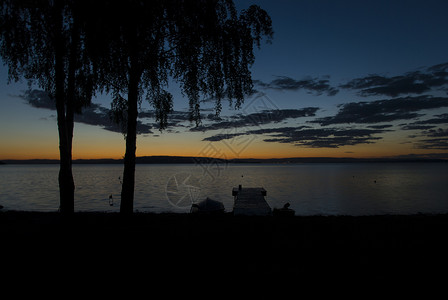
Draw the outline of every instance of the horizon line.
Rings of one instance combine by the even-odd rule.
[[[423,160],[427,161],[431,160],[448,161],[448,153],[435,153],[431,154],[414,154],[391,156],[363,157],[352,157],[330,156],[326,156],[302,157],[298,156],[294,157],[270,158],[237,158],[239,157],[229,159],[225,158],[201,156],[186,156],[160,155],[140,156],[136,156],[136,159],[179,159],[185,159],[200,160],[204,159],[218,161],[276,161],[299,160],[340,160],[364,161],[368,160],[377,161],[383,160],[384,161],[391,160],[389,161],[398,160],[406,161],[415,160]],[[35,161],[48,162],[59,162],[60,158],[36,158],[12,159],[6,158],[8,159],[0,159],[0,162],[31,162]],[[113,161],[116,162],[122,162],[124,158],[78,158],[71,161],[75,163],[84,161],[89,162]]]

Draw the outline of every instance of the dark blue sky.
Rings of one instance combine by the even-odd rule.
[[[139,137],[138,155],[166,154],[171,155],[188,155],[211,154],[215,156],[238,157],[335,156],[375,157],[380,156],[413,155],[448,156],[448,1],[399,1],[395,0],[355,1],[318,0],[288,1],[249,0],[235,2],[239,10],[256,3],[268,12],[273,21],[274,35],[272,44],[262,44],[261,49],[256,51],[256,61],[252,69],[255,88],[258,93],[247,99],[241,110],[237,111],[224,107],[221,121],[205,119],[201,127],[195,128],[186,121],[187,100],[181,96],[174,84],[169,90],[175,95],[175,113],[171,118],[171,128],[161,133],[154,127],[152,115],[146,111],[148,105],[142,104],[142,133]],[[29,106],[46,106],[16,96],[26,85],[6,84],[6,68],[2,67],[0,77],[0,104],[2,108],[0,115],[0,138],[10,140],[7,146],[2,143],[0,150],[0,159],[8,158],[25,146],[36,147],[43,151],[50,151],[43,145],[51,144],[57,156],[57,137],[54,111]],[[122,137],[103,122],[105,112],[110,106],[110,96],[104,95],[94,100],[95,105],[78,119],[74,157],[96,157],[100,154],[107,157],[121,157],[124,147]],[[204,102],[204,117],[212,113],[213,104]],[[104,144],[108,145],[109,151],[101,150]],[[213,154],[206,149],[220,149]],[[30,138],[39,136],[39,141]],[[22,121],[15,125],[15,119]]]
[[[275,32],[274,44],[264,48],[257,58],[255,73],[268,77],[273,74],[312,76],[333,75],[335,80],[342,80],[374,73],[401,73],[411,71],[422,66],[427,66],[445,62],[447,54],[448,42],[446,30],[448,23],[446,16],[448,5],[447,1],[385,1],[381,0],[369,1],[238,1],[238,3],[256,3],[268,11],[272,18]]]

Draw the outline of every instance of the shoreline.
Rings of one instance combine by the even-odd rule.
[[[249,219],[254,218],[270,218],[280,220],[299,219],[332,219],[336,220],[346,218],[358,219],[401,218],[407,219],[418,218],[448,218],[448,212],[434,212],[400,213],[369,214],[359,215],[337,214],[317,214],[303,215],[295,214],[292,216],[277,216],[273,215],[259,216],[242,215],[234,216],[232,211],[226,211],[218,213],[203,213],[195,214],[188,212],[176,212],[164,211],[160,212],[150,211],[135,211],[131,214],[127,216],[123,216],[119,211],[98,211],[83,210],[74,212],[69,218],[75,218],[83,216],[94,221],[96,217],[100,220],[105,217],[109,217],[119,219],[146,218],[180,217],[199,218],[219,218],[217,219],[245,218]],[[18,222],[22,217],[31,216],[36,220],[55,219],[63,219],[63,215],[58,211],[28,210],[21,210],[0,208],[0,220],[3,220],[2,216],[18,216]],[[12,220],[13,218],[8,218],[5,220]]]
[[[144,221],[160,221],[167,219],[174,221],[179,221],[187,219],[205,222],[213,220],[230,224],[236,220],[249,223],[255,220],[261,220],[266,223],[283,223],[294,224],[297,222],[335,223],[346,221],[355,222],[377,222],[378,226],[385,222],[409,222],[420,221],[424,223],[437,220],[448,226],[448,213],[426,213],[404,214],[383,214],[361,215],[323,215],[319,214],[313,215],[275,216],[234,216],[232,212],[227,212],[211,214],[193,214],[185,212],[156,212],[138,211],[134,212],[130,215],[122,215],[118,212],[100,211],[77,211],[65,218],[60,212],[54,211],[10,210],[0,210],[0,221],[2,225],[0,232],[3,232],[9,226],[22,225],[26,226],[30,222],[35,225],[54,222],[73,222],[73,224],[87,222],[92,226],[104,224],[104,222],[116,223],[125,222],[135,222],[144,227]]]
[[[448,218],[448,212],[438,212],[433,213],[429,212],[425,213],[421,212],[406,214],[395,213],[373,214],[358,215],[338,214],[326,214],[300,215],[296,214],[292,216],[274,216],[270,215],[264,216],[251,216],[244,215],[234,216],[233,212],[227,211],[220,213],[212,213],[194,214],[187,212],[171,212],[135,211],[131,214],[123,217],[119,211],[96,211],[82,210],[80,211],[76,211],[69,217],[84,216],[89,216],[93,219],[103,216],[114,216],[117,218],[127,218],[129,219],[155,216],[165,217],[169,216],[176,217],[174,216],[184,217],[188,216],[191,218],[216,218],[220,219],[225,218],[261,218],[287,220],[301,218],[305,219],[310,218],[332,218],[336,219],[341,218],[352,218],[356,219],[377,218],[429,218],[433,217]],[[0,221],[3,216],[16,216],[20,218],[22,216],[33,216],[37,219],[41,218],[44,219],[47,217],[52,218],[62,219],[63,215],[58,211],[28,210],[6,209],[2,207],[0,210]]]

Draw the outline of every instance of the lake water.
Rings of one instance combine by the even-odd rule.
[[[202,200],[206,197],[223,202],[226,211],[232,211],[233,202],[232,189],[240,184],[247,187],[264,187],[267,191],[266,200],[272,208],[279,207],[288,202],[298,215],[357,215],[435,213],[448,213],[448,163],[340,163],[324,164],[310,163],[281,165],[265,164],[231,164],[227,165],[199,164],[178,165],[164,164],[137,165],[134,207],[135,211],[153,212],[188,212],[192,203]],[[7,210],[56,211],[59,206],[58,177],[59,165],[0,165],[0,204]],[[121,186],[120,180],[124,166],[119,165],[74,165],[73,170],[76,188],[75,195],[75,211],[100,211],[119,212]],[[108,201],[111,194],[113,202]]]

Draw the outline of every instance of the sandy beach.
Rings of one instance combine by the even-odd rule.
[[[167,214],[137,213],[127,218],[115,213],[76,213],[69,219],[63,218],[57,213],[7,211],[0,213],[0,232],[4,267],[9,263],[8,275],[19,277],[39,277],[44,269],[50,274],[80,274],[82,280],[119,282],[120,278],[133,279],[137,284],[149,280],[147,276],[155,276],[164,283],[196,283],[202,280],[230,280],[233,287],[246,282],[247,278],[258,278],[263,281],[296,282],[342,282],[353,283],[418,282],[443,280],[436,271],[446,270],[448,259],[446,254],[448,249],[447,243],[448,215],[426,215],[344,216],[244,217],[234,216],[230,213],[214,216],[198,216],[187,214]],[[52,279],[61,279],[58,275]]]

